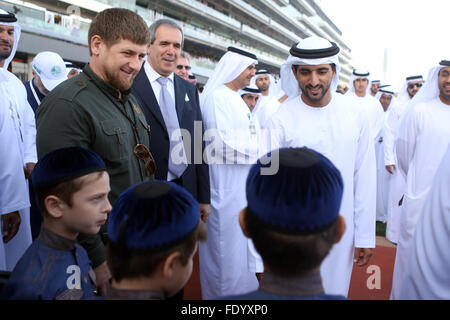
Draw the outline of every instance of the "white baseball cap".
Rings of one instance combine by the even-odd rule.
[[[39,76],[45,88],[50,91],[54,89],[60,83],[67,79],[66,66],[64,61],[61,56],[56,53],[48,51],[44,51],[36,55],[31,64],[33,69]]]

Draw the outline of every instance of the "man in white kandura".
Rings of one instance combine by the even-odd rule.
[[[408,299],[419,300],[450,300],[450,251],[448,247],[450,240],[450,193],[450,147],[446,153],[437,171],[432,187],[425,203],[423,212],[417,226],[411,246],[409,254],[410,254],[400,294],[400,299],[404,300]]]
[[[422,212],[425,200],[433,182],[437,170],[447,150],[450,140],[450,60],[442,60],[438,66],[430,70],[427,81],[411,102],[407,109],[399,129],[396,148],[399,170],[406,178],[406,188],[404,194],[400,219],[400,229],[394,268],[391,299],[399,299],[401,287],[407,264],[413,235]]]
[[[387,217],[386,238],[393,243],[397,243],[398,239],[400,219],[401,209],[401,200],[403,196],[406,184],[405,177],[397,171],[397,158],[395,150],[395,141],[397,138],[399,127],[409,103],[423,85],[424,81],[421,75],[407,77],[400,91],[398,99],[385,91],[390,89],[383,88],[384,92],[381,92],[379,98],[382,103],[387,103],[390,99],[394,100],[389,104],[389,112],[386,117],[384,125],[384,162],[386,171],[391,175],[389,184],[389,188],[387,208]]]
[[[16,76],[7,70],[8,65],[13,59],[18,46],[21,28],[17,23],[17,18],[12,14],[0,9],[0,75],[2,82],[0,89],[0,98],[8,110],[9,116],[6,121],[13,121],[14,134],[9,135],[8,144],[11,149],[5,153],[1,153],[0,156],[19,163],[22,167],[22,174],[14,177],[17,184],[13,192],[20,192],[16,196],[22,198],[21,203],[27,202],[27,206],[21,206],[20,210],[11,208],[10,215],[2,214],[2,227],[4,232],[13,225],[19,229],[13,239],[8,239],[7,243],[1,243],[0,248],[5,259],[1,268],[11,271],[28,247],[32,242],[30,222],[29,199],[27,181],[24,182],[27,188],[23,189],[23,179],[30,177],[34,166],[37,161],[35,120],[33,111],[27,100],[27,94],[24,85]],[[0,197],[12,191],[0,178]],[[19,153],[14,153],[13,143],[18,144]]]
[[[261,127],[264,128],[270,118],[278,109],[281,103],[285,101],[287,97],[281,90],[280,92],[276,86],[274,77],[265,69],[261,69],[256,72],[255,76],[251,80],[251,85],[255,85],[261,90],[261,94],[258,102],[254,110],[254,114],[257,118],[259,122]]]
[[[241,231],[238,220],[239,212],[247,205],[245,189],[246,180],[250,167],[258,158],[258,139],[260,128],[257,120],[253,118],[252,114],[244,101],[239,94],[238,90],[247,87],[255,73],[255,67],[257,60],[255,55],[236,48],[230,47],[227,52],[219,61],[213,74],[209,79],[200,98],[200,102],[205,128],[205,138],[207,145],[205,152],[209,165],[211,194],[211,211],[207,225],[208,233],[208,241],[199,245],[200,278],[203,299],[211,299],[221,296],[240,294],[256,290],[258,283],[255,275],[249,272],[247,266],[247,239]]]
[[[380,80],[372,80],[370,84],[370,94],[374,97],[375,97],[379,89],[380,84]]]
[[[279,111],[275,113],[269,125],[274,149],[278,147],[307,147],[322,153],[332,161],[341,172],[344,182],[344,193],[340,213],[345,219],[347,229],[340,243],[335,245],[321,267],[324,289],[327,294],[341,294],[347,296],[354,261],[359,266],[366,265],[370,259],[375,243],[376,168],[373,138],[367,113],[361,106],[356,104],[357,100],[335,92],[337,87],[340,69],[338,58],[339,47],[334,43],[320,37],[308,37],[292,47],[288,59],[281,67],[282,88],[289,97],[280,107]]]
[[[375,151],[377,167],[377,196],[376,217],[376,221],[380,221],[384,223],[388,222],[388,203],[390,194],[389,189],[391,177],[390,173],[385,168],[384,154],[385,144],[385,126],[383,126],[375,140]],[[379,100],[382,106],[383,114],[383,125],[391,110],[391,106],[394,106],[396,102],[395,96],[391,86],[380,88],[376,96]]]
[[[367,70],[355,69],[352,74],[349,81],[349,91],[347,94],[347,96],[357,99],[357,104],[366,110],[371,126],[372,135],[375,143],[375,140],[382,128],[384,115],[382,106],[379,101],[370,94],[371,90],[369,86],[370,80],[370,74]]]

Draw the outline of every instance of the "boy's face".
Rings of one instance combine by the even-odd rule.
[[[65,234],[68,238],[72,238],[80,233],[93,234],[97,233],[102,225],[106,223],[107,215],[111,210],[111,206],[108,198],[108,194],[110,190],[109,176],[106,172],[102,172],[99,178],[99,172],[94,172],[82,177],[82,179],[85,179],[83,187],[78,191],[73,194],[71,207],[64,203],[63,206],[63,214],[61,220]]]

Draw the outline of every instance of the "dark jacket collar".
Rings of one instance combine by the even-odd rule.
[[[73,240],[65,238],[42,226],[38,239],[45,245],[53,249],[65,251],[69,251],[75,249],[76,241],[77,240]]]

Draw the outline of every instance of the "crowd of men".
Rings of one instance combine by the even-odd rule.
[[[256,54],[230,46],[200,93],[188,54],[183,51],[184,35],[181,27],[169,19],[156,20],[149,28],[141,17],[130,10],[114,8],[102,11],[92,20],[88,35],[90,61],[80,70],[68,64],[55,52],[43,51],[31,61],[32,80],[23,84],[7,69],[19,45],[20,27],[14,14],[0,10],[0,208],[3,241],[0,241],[0,270],[12,272],[0,297],[16,299],[88,299],[99,297],[114,299],[183,299],[183,288],[192,271],[193,256],[198,246],[200,278],[203,299],[293,299],[304,298],[339,299],[347,297],[353,268],[367,266],[376,245],[375,221],[387,222],[386,238],[397,245],[391,299],[449,299],[449,277],[450,255],[444,246],[450,239],[448,191],[450,123],[450,60],[443,60],[430,70],[425,82],[422,75],[409,75],[397,95],[390,86],[371,79],[369,70],[355,69],[344,91],[339,85],[339,46],[325,39],[311,36],[294,45],[280,69],[280,82],[267,70],[259,68]]]

